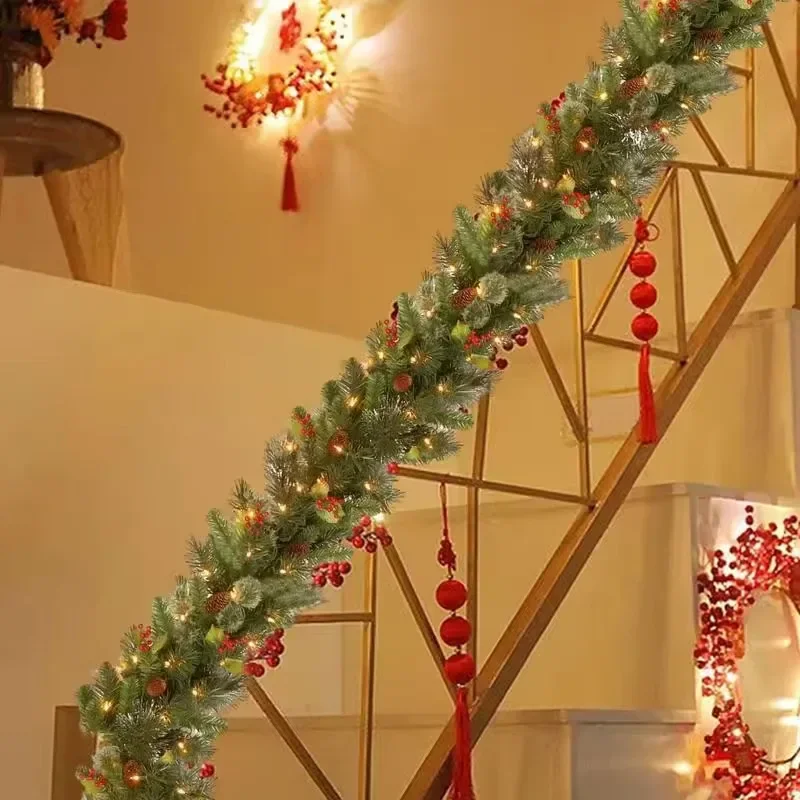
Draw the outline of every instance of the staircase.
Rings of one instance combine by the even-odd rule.
[[[682,654],[671,667],[676,683],[663,696],[641,689],[642,702],[682,703],[685,710],[651,711],[525,711],[502,709],[522,673],[583,571],[658,449],[640,444],[634,431],[635,408],[630,401],[636,344],[624,337],[626,251],[609,270],[603,287],[596,283],[603,265],[570,264],[573,295],[570,324],[561,309],[531,335],[539,365],[536,387],[545,375],[555,408],[529,465],[524,455],[524,435],[515,436],[520,416],[536,393],[482,401],[470,453],[439,471],[402,467],[400,473],[420,507],[431,506],[439,482],[452,487],[455,506],[463,502],[462,574],[472,589],[468,614],[476,631],[473,653],[481,666],[471,710],[479,791],[491,798],[542,796],[558,800],[609,797],[680,797],[680,777],[693,767],[681,757],[694,719],[691,643],[693,542],[683,541],[679,588],[674,574],[658,574],[660,590],[680,598],[674,646]],[[694,120],[696,158],[671,163],[645,212],[661,229],[658,311],[664,332],[652,353],[661,364],[656,399],[658,423],[665,449],[676,444],[667,433],[772,261],[779,255],[800,218],[798,163],[765,167],[786,152],[785,132],[792,125],[791,141],[800,159],[800,106],[773,30],[765,27],[768,48],[762,53],[749,52],[735,70],[745,84],[736,97],[743,140],[730,149],[731,125]],[[314,795],[334,800],[401,797],[405,800],[440,800],[447,790],[453,733],[446,683],[441,679],[429,718],[376,715],[376,696],[387,657],[377,652],[385,621],[381,611],[385,592],[401,599],[409,615],[403,624],[393,616],[387,636],[412,619],[420,647],[430,658],[429,669],[401,652],[392,658],[405,664],[409,685],[394,684],[393,691],[412,699],[425,692],[417,682],[442,673],[444,657],[432,622],[430,598],[438,576],[435,565],[402,554],[427,551],[433,563],[436,519],[399,515],[397,525],[412,527],[364,567],[363,602],[346,593],[343,609],[308,615],[300,621],[308,626],[344,626],[343,642],[360,636],[360,668],[346,660],[341,709],[359,705],[360,715],[334,714],[338,720],[289,722],[267,690],[270,679],[249,682],[251,696],[275,730],[268,734],[236,719],[222,749],[222,760],[234,758],[229,740],[246,749],[242,734],[283,740],[297,760],[296,775]],[[522,558],[531,565],[529,588],[502,631],[493,617],[489,623],[483,600],[496,591],[497,563],[491,583],[481,586],[481,572],[504,528],[504,559]],[[411,780],[384,777],[373,765],[390,761],[399,728],[430,744]],[[503,428],[517,438],[516,473],[494,478],[493,431]],[[723,209],[738,200],[756,231],[743,243],[743,226],[727,226]],[[691,204],[706,216],[703,258],[692,257],[686,241],[697,233],[696,211],[685,212]],[[582,595],[584,615],[595,601],[610,604],[620,587],[600,583],[595,595]],[[548,480],[548,467],[559,473],[567,457],[574,458],[573,486],[555,485]],[[75,747],[55,748],[56,776],[65,775]],[[359,750],[356,778],[340,776],[346,751]],[[762,80],[766,85],[770,117],[760,124],[756,111]],[[717,386],[717,404],[746,408],[744,395],[728,396]],[[67,800],[73,796],[57,776],[52,800]],[[731,430],[731,437],[741,442],[740,459],[747,458],[747,433]],[[660,750],[663,763],[641,765],[645,752]],[[795,245],[789,272],[800,275],[800,246]],[[565,534],[553,539],[553,525],[570,515]],[[719,287],[709,290],[714,263],[722,265]],[[783,32],[796,24],[787,10],[776,30]],[[552,548],[526,543],[545,531]],[[778,127],[778,95],[789,112]],[[703,440],[677,443],[682,449],[703,448]],[[519,522],[535,529],[520,543]],[[577,620],[571,636],[599,635],[579,628]],[[360,671],[361,687],[355,689],[349,675]],[[539,468],[542,484],[524,479]],[[637,598],[646,603],[649,575]],[[506,413],[494,420],[495,406],[505,403]],[[569,377],[564,365],[573,356],[575,369]],[[656,516],[630,529],[639,534]],[[637,639],[629,639],[632,657],[637,657]],[[638,501],[655,502],[648,488]],[[741,488],[769,489],[766,471],[763,484]],[[515,744],[502,743],[511,728]],[[520,777],[517,785],[506,776],[509,770]],[[763,214],[754,209],[767,197]],[[413,537],[424,528],[424,543]]]

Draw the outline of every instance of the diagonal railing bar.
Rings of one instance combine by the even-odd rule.
[[[468,652],[477,661],[478,654],[477,649],[479,616],[479,517],[480,513],[479,498],[480,487],[471,485],[467,490],[467,548],[466,569],[467,585],[472,588],[468,595],[466,610],[467,618],[472,626],[472,634],[467,646]],[[477,481],[483,478],[485,466],[488,435],[489,409],[489,395],[479,401],[476,419],[475,434],[471,475]],[[469,691],[474,692],[474,682]]]
[[[281,712],[254,678],[248,676],[245,680],[246,688],[253,699],[300,763],[326,800],[342,800],[341,796]]]
[[[682,220],[679,173],[676,172],[670,187],[670,205],[672,244],[673,278],[674,302],[677,345],[679,361],[684,363],[687,353],[687,326],[685,300]]]
[[[444,672],[444,665],[445,657],[438,639],[400,556],[394,544],[390,544],[384,548],[384,553],[414,620],[423,638],[425,644],[437,667],[439,673],[449,694],[455,699],[455,690]]]
[[[752,73],[752,69],[748,66],[743,67],[738,65],[729,64],[728,67],[729,71],[737,75],[744,77],[749,77]]]
[[[586,333],[584,337],[587,341],[616,348],[639,352],[642,346],[635,342],[623,339],[591,333]],[[680,361],[681,357],[679,353],[661,348],[651,347],[651,356],[673,361]]]
[[[708,129],[702,120],[695,116],[690,118],[693,126],[714,160],[719,167],[728,167],[729,165],[716,142],[711,135]]]
[[[655,450],[653,446],[640,444],[634,429],[625,441],[597,485],[593,497],[593,506],[580,512],[488,658],[477,679],[479,696],[471,709],[473,745],[484,731],[572,586]],[[660,431],[666,432],[774,255],[792,228],[800,219],[800,188],[794,183],[785,188],[746,249],[735,272],[729,275],[689,338],[685,363],[673,364],[656,393],[656,409]],[[440,800],[449,784],[449,761],[454,739],[452,719],[439,737],[402,796],[404,800]]]
[[[468,487],[474,486],[489,491],[520,496],[550,500],[581,505],[587,505],[587,498],[574,494],[480,479],[448,473],[437,472],[411,467],[399,466],[396,472],[397,476],[457,486]]]
[[[730,272],[734,273],[737,268],[737,262],[727,238],[706,184],[699,171],[691,169],[690,174],[694,182],[702,204],[707,215],[716,239]]]
[[[766,43],[782,89],[796,124],[800,125],[800,111],[796,97],[790,81],[786,67],[780,52],[771,27],[769,23],[765,23],[762,28]]]
[[[694,170],[702,173],[704,172],[771,179],[783,181],[789,181],[795,178],[795,173],[733,166],[721,166],[713,164],[680,160],[670,161],[671,165],[679,169],[685,169]]]
[[[636,246],[636,241],[631,241],[626,245],[623,254],[605,288],[592,315],[587,329],[588,333],[594,333],[599,325],[621,281],[627,270],[628,261]],[[674,172],[674,167],[668,167],[642,212],[642,217],[650,222],[661,203],[668,187],[669,182]]]
[[[530,329],[531,339],[535,347],[564,412],[576,441],[581,442],[586,438],[586,427],[582,422],[578,412],[573,404],[568,391],[549,348],[538,325],[533,325]]]

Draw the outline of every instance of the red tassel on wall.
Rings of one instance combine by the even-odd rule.
[[[640,217],[636,222],[635,235],[637,248],[629,258],[628,265],[632,273],[643,280],[633,286],[630,293],[630,300],[641,312],[632,321],[631,330],[634,336],[643,343],[641,348],[638,375],[638,382],[640,413],[639,426],[639,441],[644,444],[652,444],[658,441],[658,436],[653,389],[650,374],[650,357],[651,353],[650,340],[654,338],[658,332],[659,326],[655,317],[646,311],[657,302],[657,289],[645,280],[655,272],[657,264],[655,256],[645,248],[646,242],[656,239],[658,235],[658,229]]]
[[[293,159],[299,150],[299,144],[296,138],[292,137],[287,137],[280,141],[286,158],[283,185],[281,209],[285,211],[295,212],[299,211],[299,204],[293,165]]]

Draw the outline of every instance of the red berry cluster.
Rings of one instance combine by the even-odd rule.
[[[94,769],[92,768],[87,769],[83,768],[78,773],[78,780],[86,783],[90,782],[93,783],[95,787],[102,790],[108,785],[108,781],[106,777]]]
[[[566,99],[566,95],[563,91],[559,96],[551,102],[549,110],[544,115],[547,122],[548,131],[555,134],[560,132],[561,128],[560,122],[558,118],[558,112]]]
[[[299,424],[301,435],[304,438],[310,439],[316,437],[316,431],[313,424],[311,414],[304,409],[300,408],[296,408],[292,416],[294,420]]]
[[[325,586],[329,583],[336,588],[342,587],[344,581],[344,577],[351,572],[353,566],[348,562],[324,562],[314,568],[312,575],[312,581],[314,585],[321,588]]]
[[[515,347],[523,347],[527,345],[530,331],[528,326],[523,326],[501,340],[500,347],[506,352],[511,352]],[[505,370],[509,365],[509,360],[503,357],[498,357],[498,350],[495,346],[489,356],[494,363],[496,368],[500,370]]]
[[[680,4],[679,0],[659,0],[655,5],[657,13],[661,15],[674,14],[680,10]],[[640,7],[644,12],[654,5],[652,0],[641,0]]]
[[[283,628],[279,628],[266,637],[262,645],[250,658],[244,666],[243,670],[244,674],[253,677],[262,677],[265,673],[265,666],[257,662],[263,660],[268,668],[275,669],[280,665],[281,656],[285,651],[285,647],[282,640],[285,632]]]
[[[597,144],[598,140],[597,134],[593,128],[588,126],[580,130],[576,140],[575,147],[576,154],[584,154],[594,149]]]
[[[316,500],[316,507],[321,511],[336,514],[341,507],[343,501],[339,498],[329,496],[324,498],[320,498]]]
[[[512,218],[512,211],[507,197],[503,197],[498,204],[496,204],[490,214],[490,218],[492,225],[501,230],[505,229],[509,224]]]
[[[206,762],[201,765],[199,772],[200,777],[204,779],[209,779],[214,776],[215,772],[215,768],[213,764]]]
[[[474,349],[482,346],[496,337],[493,331],[483,332],[485,333],[479,333],[475,331],[471,331],[465,341],[464,348],[466,350]]]
[[[244,516],[244,525],[247,531],[253,535],[257,535],[263,532],[263,527],[268,519],[268,515],[260,505],[247,511]]]
[[[145,626],[141,624],[132,629],[138,637],[138,648],[140,652],[145,653],[149,652],[152,648],[153,644],[152,635],[152,630],[151,626]]]
[[[739,800],[792,800],[800,790],[800,770],[792,768],[783,777],[765,759],[766,752],[754,744],[743,716],[740,688],[738,684],[738,661],[744,654],[744,618],[747,608],[753,605],[759,595],[778,589],[788,593],[796,603],[800,598],[800,558],[792,552],[800,534],[797,517],[792,516],[784,520],[782,533],[776,524],[754,528],[753,506],[747,506],[745,520],[747,527],[727,551],[717,550],[712,554],[710,566],[697,577],[697,588],[700,599],[700,632],[694,655],[701,677],[702,695],[715,699],[712,713],[717,725],[705,739],[705,752],[709,762],[724,762],[714,772],[714,779],[730,781],[733,797]]]
[[[281,52],[289,52],[299,42],[302,35],[302,26],[300,22],[297,18],[297,5],[293,1],[290,6],[281,12],[281,23],[279,31],[280,45]]]
[[[590,195],[576,191],[575,191],[570,193],[562,195],[562,201],[564,205],[569,206],[573,208],[580,209],[586,206],[590,199]]]
[[[383,524],[375,524],[370,516],[364,515],[352,529],[352,534],[346,538],[355,549],[364,549],[367,553],[374,554],[377,550],[379,544],[386,547],[392,544],[392,538],[387,529]],[[393,467],[390,463],[389,468]],[[394,468],[398,467],[395,463]]]

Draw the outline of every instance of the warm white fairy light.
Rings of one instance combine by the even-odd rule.
[[[113,705],[111,701],[110,700],[106,700],[101,704],[101,708],[103,712],[107,713],[112,709]]]

